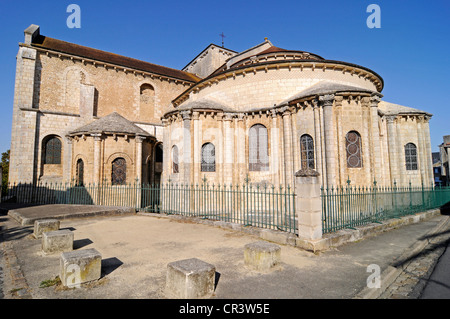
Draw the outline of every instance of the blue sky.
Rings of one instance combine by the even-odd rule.
[[[443,135],[450,135],[449,99],[450,87],[450,0],[417,1],[411,0],[376,0],[268,1],[264,0],[228,1],[113,1],[61,1],[0,0],[0,152],[6,151],[10,145],[15,69],[15,58],[19,43],[24,40],[23,30],[31,24],[39,25],[43,35],[119,54],[178,69],[183,67],[210,43],[221,44],[220,32],[225,34],[225,47],[237,51],[241,51],[262,42],[266,36],[276,46],[288,49],[309,51],[328,59],[355,63],[371,69],[383,77],[385,84],[383,93],[385,101],[422,109],[434,115],[430,122],[432,151],[437,151]],[[71,29],[67,27],[67,6],[72,3],[81,6],[81,29]],[[369,29],[365,21],[369,15],[366,11],[368,4],[378,4],[381,10],[381,29]]]

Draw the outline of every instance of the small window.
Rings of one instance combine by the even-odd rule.
[[[416,170],[418,169],[417,160],[417,149],[416,145],[412,143],[409,143],[405,145],[405,158],[406,170]]]
[[[313,169],[315,168],[314,159],[314,145],[313,138],[309,135],[306,134],[301,136],[300,140],[301,148],[301,165],[302,169],[310,168]]]
[[[124,158],[116,158],[112,163],[112,174],[111,178],[112,182],[112,185],[125,185],[126,183],[126,162]]]
[[[249,171],[267,171],[269,168],[268,145],[268,132],[266,127],[260,124],[256,124],[250,128],[249,133]]]
[[[60,139],[56,137],[51,137],[45,142],[44,147],[44,164],[61,164],[61,155],[62,145]]]
[[[351,131],[347,133],[346,138],[346,144],[347,162],[347,166],[350,168],[360,168],[364,165],[362,164],[361,149],[361,137],[359,133],[355,131]]]
[[[172,169],[173,173],[179,173],[179,169],[178,152],[178,148],[175,144],[172,148]]]
[[[215,172],[215,148],[213,144],[211,143],[207,143],[202,146],[201,153],[201,171],[204,172]]]

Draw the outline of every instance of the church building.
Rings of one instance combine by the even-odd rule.
[[[368,68],[351,63],[327,59],[316,54],[293,49],[281,49],[267,39],[241,53],[213,44],[206,47],[181,70],[166,67],[40,35],[40,26],[32,25],[26,29],[24,42],[19,44],[16,71],[9,178],[10,183],[106,183],[114,185],[169,182],[191,184],[211,183],[233,185],[247,182],[261,185],[293,185],[295,172],[301,169],[311,168],[319,172],[322,186],[327,187],[345,185],[386,186],[433,185],[429,122],[431,114],[420,110],[383,101],[383,78]]]

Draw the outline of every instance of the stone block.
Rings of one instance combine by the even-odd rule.
[[[73,246],[74,234],[69,230],[56,230],[58,231],[44,232],[42,235],[42,251],[46,254],[52,254],[71,251],[73,250]]]
[[[42,220],[36,220],[34,223],[34,231],[33,233],[34,237],[38,239],[41,238],[43,233],[48,232],[55,231],[59,230],[60,225],[60,221],[56,219],[44,219]]]
[[[259,241],[245,245],[244,254],[244,261],[245,265],[255,270],[260,271],[269,271],[279,263],[281,255],[281,249],[278,245],[264,241]]]
[[[102,256],[97,250],[92,248],[93,249],[75,250],[77,251],[65,252],[60,255],[60,278],[63,285],[69,287],[75,287],[80,284],[100,279],[101,275],[101,262]]]
[[[185,299],[193,299],[210,298],[214,291],[215,281],[215,268],[214,266],[196,258],[188,259],[173,262],[168,264],[166,278],[166,293],[169,297]]]

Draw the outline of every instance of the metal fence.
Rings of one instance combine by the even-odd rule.
[[[450,187],[413,187],[410,185],[407,187],[362,187],[350,186],[322,189],[322,221],[323,233],[333,232],[345,228],[352,228],[370,223],[379,223],[383,220],[400,217],[432,209],[438,208],[450,202]]]
[[[169,183],[160,185],[141,184],[113,185],[106,183],[97,184],[77,185],[70,183],[64,183],[40,184],[18,184],[8,185],[5,197],[10,198],[19,203],[50,204],[69,204],[88,205],[121,206],[132,207],[139,211],[170,214],[176,214],[230,222],[250,226],[275,229],[295,233],[296,228],[295,215],[295,195],[291,187],[278,187],[247,184],[241,185],[216,185],[212,184],[190,185]]]

